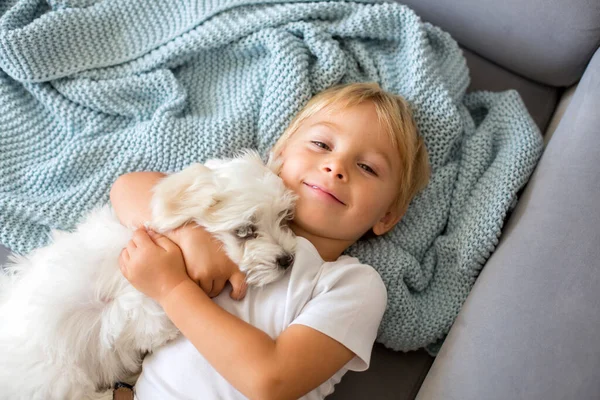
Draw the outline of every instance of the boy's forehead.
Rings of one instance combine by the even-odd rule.
[[[312,125],[321,124],[336,129],[341,129],[343,125],[363,126],[370,130],[377,130],[382,131],[381,122],[375,104],[366,101],[358,104],[349,104],[351,105],[336,103],[330,104],[315,113],[305,121]]]
[[[322,126],[328,127],[338,132],[342,133],[344,129],[343,125],[349,124],[349,121],[367,123],[371,129],[375,126],[372,120],[372,116],[377,120],[375,125],[380,125],[376,114],[368,111],[374,111],[374,107],[373,110],[364,109],[370,105],[366,104],[360,104],[349,106],[344,106],[337,104],[331,104],[323,108],[312,115],[303,122],[310,127],[323,125]]]
[[[314,114],[301,123],[307,128],[320,127],[325,127],[336,133],[342,134],[349,129],[358,131],[367,135],[373,133],[377,135],[372,135],[371,139],[381,139],[380,141],[385,144],[386,149],[392,144],[390,136],[386,128],[382,125],[373,105],[369,105],[373,107],[369,110],[364,108],[369,106],[368,104],[364,103],[348,107],[327,107]]]

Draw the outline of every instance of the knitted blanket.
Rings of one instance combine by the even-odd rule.
[[[450,328],[473,283],[497,243],[506,214],[515,205],[519,189],[526,183],[542,152],[542,138],[516,91],[466,93],[469,78],[465,60],[455,40],[438,28],[422,21],[412,10],[398,3],[260,0],[12,0],[0,2],[0,242],[20,254],[47,243],[50,229],[72,229],[86,211],[109,200],[110,185],[120,175],[132,171],[151,170],[171,172],[212,157],[228,157],[241,148],[254,148],[265,154],[295,115],[312,95],[334,84],[358,81],[377,81],[384,89],[403,95],[413,107],[416,120],[428,148],[432,167],[431,183],[414,201],[395,230],[383,237],[356,244],[347,251],[378,270],[387,285],[389,301],[377,340],[390,348],[406,351],[426,347],[433,354]]]

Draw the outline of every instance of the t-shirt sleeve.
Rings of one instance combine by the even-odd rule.
[[[291,324],[300,324],[308,326],[325,334],[339,342],[355,353],[355,357],[345,366],[350,370],[357,371],[364,371],[369,367],[372,348],[386,307],[387,299],[387,292],[384,284],[379,274],[370,266],[358,263],[345,264],[338,261],[325,266],[317,283],[312,297],[303,308],[297,318],[293,320]]]

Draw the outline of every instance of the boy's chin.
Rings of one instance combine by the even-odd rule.
[[[363,238],[359,233],[354,234],[350,232],[334,222],[323,224],[310,224],[312,223],[305,224],[295,219],[293,223],[290,226],[296,235],[300,235],[302,236],[306,235],[345,241],[353,243]]]

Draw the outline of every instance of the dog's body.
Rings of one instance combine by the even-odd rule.
[[[8,275],[0,276],[0,399],[54,400],[110,398],[108,391],[116,381],[133,381],[139,375],[143,355],[177,336],[179,332],[156,302],[136,290],[121,274],[118,265],[118,255],[131,238],[132,229],[121,225],[110,206],[94,209],[73,232],[52,231],[52,243],[25,256],[13,256]],[[244,156],[228,161],[211,163],[213,170],[198,164],[163,179],[153,190],[151,227],[162,233],[194,220],[221,240],[228,255],[246,273],[248,284],[262,285],[276,280],[290,264],[295,248],[295,239],[284,222],[291,217],[294,198],[273,171],[264,165],[255,153],[248,152]]]
[[[118,267],[117,256],[131,238],[132,231],[121,224],[107,205],[92,212],[74,233],[54,232],[52,244],[34,251],[26,257],[16,257],[7,287],[2,289],[6,296],[0,307],[0,355],[0,399],[78,399],[99,398],[96,393],[111,388],[115,381],[130,381],[139,370],[143,354],[176,337],[178,332],[157,303],[135,290],[123,276]]]

